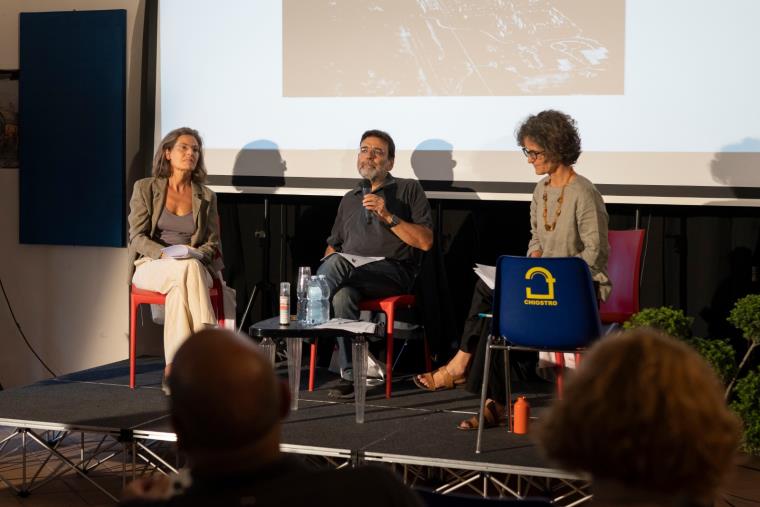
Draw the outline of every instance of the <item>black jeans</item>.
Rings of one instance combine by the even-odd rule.
[[[369,263],[357,268],[342,256],[334,253],[322,263],[317,271],[317,275],[325,275],[330,290],[332,307],[332,315],[337,318],[358,319],[360,314],[359,304],[362,300],[379,298],[408,293],[412,290],[415,277],[415,270],[407,265],[393,260],[385,259]],[[342,370],[351,366],[350,348],[347,346],[348,340],[342,337],[337,339],[339,350],[339,363]]]

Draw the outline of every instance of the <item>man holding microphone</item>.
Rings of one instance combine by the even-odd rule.
[[[327,240],[326,257],[317,273],[325,275],[330,288],[334,318],[359,319],[359,301],[410,293],[419,270],[423,252],[431,249],[433,242],[431,210],[423,189],[417,180],[396,178],[390,175],[395,159],[395,145],[390,135],[380,130],[368,130],[362,134],[356,168],[363,179],[361,183],[345,194],[341,201],[331,233]],[[341,376],[347,381],[350,377],[350,353],[346,338],[338,338]],[[352,395],[352,383],[343,383],[334,395]]]

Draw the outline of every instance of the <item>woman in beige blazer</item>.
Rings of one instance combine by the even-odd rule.
[[[142,289],[160,292],[166,295],[165,309],[164,344],[166,362],[165,377],[169,375],[174,354],[183,341],[191,334],[217,322],[209,296],[209,288],[214,283],[210,274],[222,268],[218,255],[220,248],[216,194],[203,184],[207,176],[202,149],[202,139],[196,130],[184,127],[170,131],[159,144],[153,159],[152,177],[139,180],[135,183],[130,203],[129,226],[129,274],[131,283]],[[174,244],[182,244],[192,247],[192,257],[179,259],[167,256],[161,249]]]

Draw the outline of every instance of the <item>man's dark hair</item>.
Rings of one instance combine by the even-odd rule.
[[[387,143],[388,147],[388,160],[395,160],[395,144],[391,136],[386,132],[379,130],[373,129],[367,131],[362,134],[361,138],[360,143],[368,137],[375,137],[381,139]]]
[[[517,128],[516,139],[519,146],[524,147],[524,140],[528,137],[545,151],[545,159],[553,162],[557,162],[567,166],[575,164],[581,153],[581,142],[575,120],[570,116],[557,110],[547,110],[530,116]]]

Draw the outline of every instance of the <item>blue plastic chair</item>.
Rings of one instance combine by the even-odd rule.
[[[497,262],[492,325],[485,356],[484,377],[481,396],[476,452],[480,452],[481,438],[490,369],[492,348],[504,350],[506,386],[507,390],[506,410],[508,431],[512,431],[511,400],[512,396],[509,360],[509,350],[547,351],[561,353],[569,352],[577,354],[602,334],[596,292],[588,266],[582,259],[574,257],[558,258],[540,258],[501,256]]]

